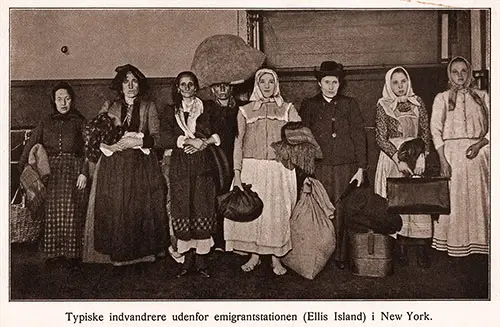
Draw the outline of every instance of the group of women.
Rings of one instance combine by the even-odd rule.
[[[303,101],[300,111],[282,98],[277,73],[265,68],[257,71],[249,103],[240,107],[236,117],[237,132],[234,141],[221,138],[226,127],[220,111],[196,95],[199,88],[197,77],[191,71],[182,72],[176,77],[172,90],[173,104],[167,107],[164,121],[160,123],[155,105],[145,97],[148,86],[145,76],[133,65],[118,66],[111,88],[117,91],[117,98],[105,103],[98,116],[88,123],[76,108],[74,91],[68,83],[58,84],[51,93],[54,112],[36,127],[24,150],[20,163],[21,169],[26,164],[31,148],[39,142],[47,150],[51,172],[44,211],[45,215],[41,247],[49,262],[65,260],[76,266],[81,258],[87,262],[106,262],[121,267],[150,262],[163,255],[167,244],[169,219],[177,242],[176,249],[185,258],[177,277],[194,272],[210,278],[206,257],[210,253],[218,226],[215,207],[217,169],[212,154],[214,147],[234,143],[233,160],[233,188],[249,183],[264,203],[263,213],[256,220],[243,223],[225,219],[223,225],[226,251],[249,254],[249,258],[240,268],[248,273],[260,265],[262,256],[270,255],[273,274],[282,275],[287,271],[280,259],[292,249],[289,219],[297,198],[296,171],[285,168],[277,159],[271,144],[281,140],[281,129],[286,123],[300,121],[311,130],[323,153],[323,158],[317,162],[315,175],[325,187],[332,202],[336,203],[351,181],[359,186],[363,183],[367,166],[366,139],[363,121],[357,101],[339,93],[344,81],[344,71],[341,64],[328,60],[315,73],[321,93]],[[386,177],[425,173],[425,160],[430,151],[431,137],[438,152],[442,176],[450,177],[451,213],[433,222],[428,215],[404,215],[402,228],[397,237],[432,238],[432,247],[456,257],[477,253],[487,254],[489,249],[489,104],[487,92],[473,88],[471,65],[463,58],[457,57],[448,64],[449,89],[435,97],[430,124],[424,103],[413,91],[409,74],[403,67],[394,67],[387,72],[381,98],[377,103],[376,138],[381,150],[373,190],[385,198]],[[425,144],[425,151],[419,157],[413,169],[397,158],[398,149],[403,141],[421,137]],[[170,218],[166,213],[166,186],[155,152],[157,148],[172,150],[169,172]],[[337,248],[344,249],[343,221],[336,219]],[[93,131],[101,121],[110,122],[105,136]],[[338,249],[335,258],[339,267],[343,267],[345,257]],[[92,140],[98,155],[89,156]],[[91,138],[99,134],[98,143]]]

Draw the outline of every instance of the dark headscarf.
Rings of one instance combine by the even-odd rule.
[[[117,73],[111,83],[110,88],[116,91],[120,94],[122,94],[122,84],[126,77],[129,71],[137,78],[139,84],[139,94],[137,95],[142,95],[149,90],[149,86],[147,80],[145,76],[139,69],[134,66],[129,64],[124,64],[126,65],[118,66],[115,70]]]
[[[71,85],[64,81],[59,83],[51,90],[51,103],[54,112],[51,116],[52,119],[60,120],[64,120],[73,118],[78,117],[84,118],[84,116],[77,110],[75,105],[76,101],[75,93]],[[58,111],[55,102],[55,93],[61,89],[65,89],[71,97],[71,103],[70,110],[66,113],[63,114]]]

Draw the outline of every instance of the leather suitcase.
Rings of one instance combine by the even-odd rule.
[[[350,267],[351,273],[358,276],[379,277],[384,277],[392,274],[393,270],[392,249],[393,251],[394,240],[392,237],[372,232],[362,233],[349,232]]]
[[[387,178],[387,188],[388,212],[398,214],[450,214],[450,202],[449,179],[441,177],[433,177],[431,178]]]

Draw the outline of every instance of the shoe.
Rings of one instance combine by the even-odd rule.
[[[200,269],[197,271],[202,277],[206,278],[210,278],[211,276],[208,271],[207,269]]]
[[[422,246],[418,246],[417,253],[417,262],[420,267],[425,268],[429,268],[431,264],[430,261],[429,255],[428,254],[428,250],[426,246],[420,245]]]
[[[344,261],[341,261],[335,260],[335,265],[341,270],[345,269],[346,265]]]
[[[184,276],[188,274],[190,272],[186,269],[182,268],[177,274],[176,277],[179,278]]]

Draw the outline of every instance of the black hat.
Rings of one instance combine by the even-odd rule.
[[[318,81],[321,81],[322,78],[326,76],[334,76],[338,77],[339,80],[342,80],[344,76],[343,65],[334,61],[325,61],[321,63],[319,70],[315,70],[314,73]]]

